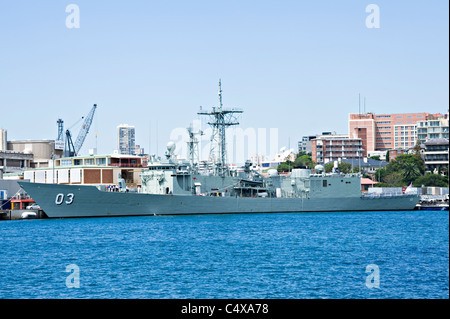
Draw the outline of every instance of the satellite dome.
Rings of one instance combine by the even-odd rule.
[[[278,176],[278,171],[275,169],[269,169],[267,173],[269,177],[271,177]]]
[[[173,153],[174,149],[175,151],[176,145],[173,141],[169,141],[171,142],[168,142],[167,146],[167,150],[171,153]]]

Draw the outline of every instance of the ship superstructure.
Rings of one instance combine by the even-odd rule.
[[[140,191],[133,191],[127,188],[123,180],[119,179],[118,192],[111,192],[107,185],[87,186],[44,184],[20,182],[22,186],[42,208],[48,217],[58,218],[67,217],[120,216],[140,215],[238,213],[311,212],[344,211],[412,210],[420,199],[419,195],[378,196],[361,194],[360,174],[342,174],[335,168],[332,173],[325,173],[323,166],[319,165],[313,168],[296,168],[286,175],[282,175],[272,168],[264,175],[252,170],[252,163],[247,161],[241,170],[231,170],[227,164],[225,132],[226,128],[238,124],[235,116],[243,111],[236,109],[223,109],[222,104],[222,89],[219,81],[219,106],[211,111],[201,111],[197,114],[210,116],[209,124],[213,128],[212,145],[208,163],[198,161],[197,135],[201,135],[202,131],[196,132],[189,126],[188,159],[180,159],[175,153],[175,143],[169,142],[164,158],[156,160],[153,156],[148,163],[148,168],[140,173],[141,187]]]

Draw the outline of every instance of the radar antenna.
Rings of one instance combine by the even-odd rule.
[[[214,162],[216,169],[216,174],[220,176],[229,176],[230,174],[229,168],[227,164],[225,128],[234,125],[238,125],[236,114],[244,112],[239,109],[223,109],[222,98],[221,80],[219,78],[219,89],[218,93],[219,97],[219,107],[212,107],[212,111],[201,111],[196,114],[209,116],[210,120],[208,123],[212,128],[213,131],[211,140],[210,159]]]
[[[193,173],[198,173],[199,153],[198,144],[199,142],[195,135],[203,135],[203,131],[199,130],[195,133],[192,125],[192,123],[187,129],[187,131],[189,135],[189,141],[187,142],[188,146],[188,157],[190,161],[190,163],[191,169]]]

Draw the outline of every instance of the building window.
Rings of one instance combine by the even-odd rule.
[[[59,165],[64,166],[71,166],[72,164],[72,160],[61,160],[60,162],[61,164]]]
[[[95,165],[94,159],[85,159],[85,165]]]
[[[97,161],[97,165],[106,165],[106,158],[97,158],[96,161]]]

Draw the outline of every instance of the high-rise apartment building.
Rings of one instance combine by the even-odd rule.
[[[434,139],[449,139],[449,113],[439,117],[429,116],[427,120],[417,122],[417,137],[418,141],[422,144],[429,140]]]
[[[355,113],[349,114],[349,138],[362,138],[362,148],[366,151],[382,151],[401,148],[405,149],[413,147],[416,143],[417,139],[417,123],[428,119],[431,115],[435,117],[442,116],[442,114],[433,114],[425,113],[382,114],[376,115],[372,113]]]
[[[119,154],[134,155],[135,153],[135,128],[134,126],[130,126],[126,124],[121,124],[117,126],[118,146],[118,150]]]

